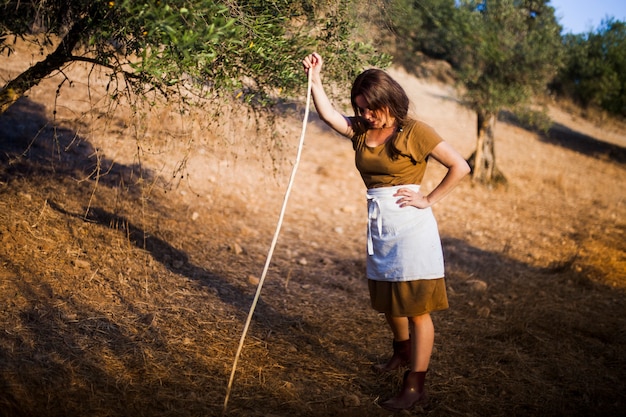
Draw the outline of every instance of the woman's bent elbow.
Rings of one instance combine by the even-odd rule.
[[[463,160],[463,162],[461,166],[462,177],[464,177],[470,173],[471,172],[471,168],[468,163],[467,161]]]

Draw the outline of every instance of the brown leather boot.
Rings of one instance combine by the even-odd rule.
[[[425,388],[424,387],[426,372],[415,372],[407,371],[404,375],[403,386],[401,392],[396,396],[381,403],[380,404],[381,407],[387,410],[395,412],[403,410],[408,410],[419,404],[420,405],[426,404],[428,400]]]
[[[392,371],[404,366],[408,365],[410,363],[411,345],[411,340],[409,339],[407,340],[398,342],[394,340],[392,345],[393,347],[393,355],[386,363],[373,365],[373,369],[378,372],[382,373]]]

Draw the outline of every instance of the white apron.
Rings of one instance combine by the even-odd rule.
[[[368,252],[366,267],[367,278],[374,280],[398,282],[425,279],[434,279],[444,277],[444,264],[442,247],[437,225],[431,208],[421,209],[410,206],[402,208],[395,202],[400,198],[392,196],[401,188],[408,188],[414,191],[419,191],[419,185],[413,184],[398,186],[367,189],[368,215],[367,246]]]

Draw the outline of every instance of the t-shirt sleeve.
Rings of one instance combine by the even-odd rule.
[[[361,147],[365,139],[365,135],[366,131],[362,131],[357,128],[358,124],[356,123],[355,116],[351,116],[347,118],[349,123],[352,128],[354,133],[351,139],[352,140],[353,150],[357,150],[360,145]]]
[[[430,126],[424,123],[416,121],[410,128],[409,134],[407,136],[407,140],[406,147],[409,154],[416,162],[422,162],[439,143],[443,141],[440,135]]]

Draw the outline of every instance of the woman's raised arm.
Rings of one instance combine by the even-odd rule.
[[[321,56],[315,52],[305,57],[302,63],[307,74],[310,72],[312,87],[311,93],[317,113],[322,120],[329,126],[340,134],[349,138],[353,137],[353,130],[349,118],[335,109],[324,90],[321,78],[321,71],[323,64],[323,60]]]

